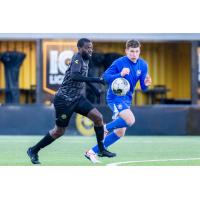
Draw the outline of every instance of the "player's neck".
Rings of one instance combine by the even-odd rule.
[[[87,56],[81,55],[82,59],[85,61],[89,61],[89,58]]]
[[[131,62],[136,63],[137,63],[137,60],[139,59],[134,59],[134,60],[130,58],[127,56],[127,57]]]

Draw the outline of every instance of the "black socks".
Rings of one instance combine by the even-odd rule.
[[[52,137],[49,133],[41,139],[35,146],[31,147],[32,152],[34,153],[38,153],[40,149],[41,149],[52,143],[55,139],[53,138]]]
[[[104,136],[104,130],[103,126],[98,127],[94,126],[94,128],[96,135],[98,145],[100,152],[105,149],[103,144]]]

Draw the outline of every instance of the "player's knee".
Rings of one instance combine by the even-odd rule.
[[[115,133],[118,137],[123,137],[125,134],[126,128],[119,128],[121,129],[117,129],[116,128]]]
[[[62,136],[62,134],[63,136],[65,132],[65,128],[63,127],[56,127],[58,128],[54,128],[54,129],[50,131],[51,136],[55,139],[56,139]]]
[[[130,127],[134,125],[135,121],[135,117],[133,116],[131,117],[130,117],[125,120],[128,126]]]
[[[103,118],[102,114],[99,113],[99,114],[95,116],[94,121],[93,121],[95,126],[102,126],[103,124]]]
[[[54,138],[58,138],[62,136],[62,134],[63,136],[65,131],[62,129],[59,130],[55,131],[53,134]]]

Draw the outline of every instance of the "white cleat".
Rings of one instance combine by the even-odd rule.
[[[97,164],[95,163],[100,163],[102,162],[98,160],[96,154],[91,150],[90,150],[85,153],[85,157],[91,161],[92,163]]]

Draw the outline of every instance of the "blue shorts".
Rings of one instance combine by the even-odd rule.
[[[130,101],[125,101],[121,100],[121,101],[119,100],[117,101],[112,101],[114,102],[109,101],[108,104],[109,108],[112,110],[113,114],[112,119],[115,120],[118,116],[119,113],[124,110],[129,109],[130,109],[131,103]]]

